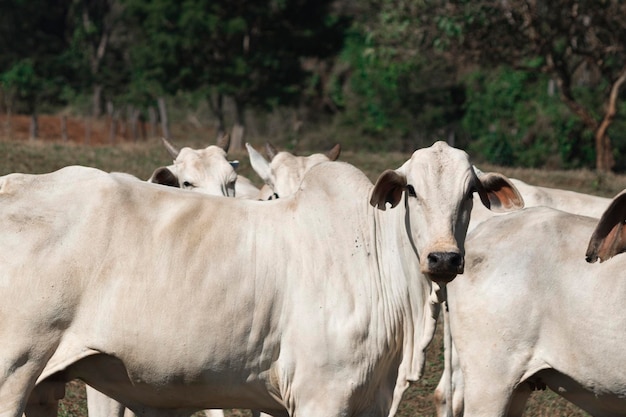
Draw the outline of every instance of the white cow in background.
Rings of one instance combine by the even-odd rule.
[[[269,202],[221,198],[159,186],[84,167],[69,167],[47,175],[13,174],[0,178],[0,247],[1,273],[0,334],[5,342],[0,347],[0,415],[18,417],[23,412],[44,412],[54,405],[54,388],[77,377],[124,404],[141,416],[150,414],[183,416],[207,408],[248,408],[286,416],[389,416],[408,383],[419,378],[424,364],[424,351],[433,335],[438,308],[429,295],[439,282],[448,282],[463,271],[464,242],[474,191],[481,193],[483,203],[500,210],[513,205],[500,185],[505,179],[496,175],[477,179],[465,153],[440,143],[417,151],[400,169],[384,171],[374,186],[360,170],[341,162],[325,162],[311,169],[293,196]],[[46,399],[43,404],[28,402],[29,398]]]
[[[464,379],[464,413],[465,417],[486,416],[521,416],[532,388],[545,386],[595,416],[626,416],[626,373],[622,372],[626,359],[626,315],[622,307],[626,298],[626,282],[623,278],[626,257],[598,265],[589,265],[583,258],[584,247],[598,220],[542,207],[526,209],[509,215],[494,217],[480,224],[467,238],[466,267],[464,276],[447,285],[450,330]]]
[[[537,186],[532,185],[518,179],[511,178],[510,180],[522,196],[524,200],[524,207],[533,207],[544,206],[553,208],[571,213],[594,217],[600,217],[611,200],[603,197],[561,189]],[[472,219],[470,224],[469,231],[486,219],[493,217],[495,214],[478,206],[472,213]],[[478,176],[482,174],[480,170],[476,170]]]
[[[535,207],[544,206],[575,214],[592,217],[600,217],[611,201],[607,198],[566,190],[531,185],[512,177],[511,181],[523,197],[525,207]],[[459,417],[463,415],[463,390],[464,382],[453,341],[450,334],[446,308],[443,312],[444,318],[444,371],[435,392],[435,403],[438,417]],[[473,210],[468,233],[484,221],[497,215],[479,206]],[[482,175],[481,170],[475,169],[478,176]]]
[[[259,195],[259,189],[253,185],[251,181],[243,176],[237,175],[236,170],[239,164],[237,161],[230,161],[226,158],[230,142],[230,135],[222,135],[218,140],[217,145],[210,145],[204,149],[196,150],[185,146],[179,150],[164,138],[162,140],[167,150],[174,159],[173,165],[157,168],[148,181],[165,185],[172,186],[213,195],[220,195],[248,199],[257,199]]]
[[[270,161],[266,160],[257,150],[248,143],[245,144],[249,154],[251,166],[264,182],[265,186],[262,190],[263,195],[282,198],[292,194],[297,190],[306,172],[319,163],[337,160],[340,154],[341,148],[339,144],[335,144],[329,151],[323,154],[317,153],[307,156],[296,156],[288,152],[284,151],[279,152],[272,144],[266,142],[265,149]]]

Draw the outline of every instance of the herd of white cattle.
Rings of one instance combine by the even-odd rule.
[[[444,327],[445,369],[434,396],[439,417],[521,416],[531,391],[547,387],[595,416],[626,416],[626,375],[620,364],[626,363],[626,256],[611,258],[626,250],[626,193],[611,199],[534,186],[494,173],[484,173],[474,167],[466,153],[441,142],[415,152],[400,168],[383,171],[374,184],[356,167],[338,160],[340,147],[302,158],[266,145],[267,159],[247,144],[251,165],[266,185],[259,189],[236,172],[237,163],[227,159],[228,139],[223,137],[217,145],[198,150],[163,143],[175,159],[172,165],[157,169],[148,181],[77,165],[44,175],[10,174],[0,179],[0,417],[53,417],[67,381],[79,378],[87,383],[89,416],[189,416],[203,409],[208,416],[222,415],[223,408],[242,408],[275,416],[320,417],[393,417],[409,384],[420,379],[440,312]]]

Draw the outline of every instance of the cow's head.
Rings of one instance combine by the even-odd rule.
[[[598,259],[602,262],[607,260],[618,254],[626,251],[626,189],[616,196],[602,215],[590,239],[586,253],[586,261],[594,264]]]
[[[279,152],[270,143],[266,143],[266,152],[270,161],[265,158],[249,144],[246,145],[250,158],[251,166],[269,188],[270,187],[274,196],[285,197],[294,193],[297,191],[306,172],[319,163],[329,161],[334,161],[339,157],[340,151],[340,145],[336,144],[332,149],[325,153],[317,153],[306,157],[302,156],[296,156],[288,152]]]
[[[386,209],[388,204],[395,207],[404,201],[403,206],[406,210],[405,223],[411,243],[419,258],[421,271],[433,281],[448,282],[464,271],[464,244],[473,203],[473,193],[478,193],[483,204],[492,210],[501,212],[523,208],[523,199],[511,182],[505,176],[495,173],[484,174],[479,178],[474,171],[467,154],[442,142],[437,142],[431,147],[417,150],[408,161],[396,170],[387,170],[378,179],[372,191],[370,204],[382,210]]]
[[[164,144],[169,153],[175,158],[172,166],[158,168],[148,181],[165,185],[176,186],[181,188],[208,194],[231,197],[235,197],[235,184],[237,177],[236,169],[238,165],[238,161],[227,161],[227,152],[229,145],[228,135],[219,139],[217,145],[211,145],[204,149],[196,150],[186,147],[179,150],[165,139],[163,139]]]

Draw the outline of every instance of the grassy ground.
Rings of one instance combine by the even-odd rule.
[[[111,146],[88,146],[56,141],[31,141],[22,140],[0,140],[0,175],[15,172],[40,173],[53,171],[63,166],[75,164],[88,165],[106,170],[127,172],[144,179],[149,177],[155,167],[169,164],[171,160],[157,138],[135,144],[121,143]],[[485,164],[480,166],[483,171],[495,170],[533,184],[568,189],[610,197],[626,187],[626,175],[600,175],[590,171],[550,171],[493,167]],[[432,395],[441,373],[443,356],[440,325],[435,339],[429,349],[424,378],[408,390],[397,414],[402,417],[435,416],[435,411],[432,402]],[[344,150],[340,158],[359,167],[373,180],[386,168],[397,168],[408,158],[409,154],[373,154]],[[582,412],[551,392],[536,392],[531,396],[526,415],[533,416],[586,416]],[[84,388],[80,382],[72,382],[68,387],[66,398],[61,404],[59,415],[82,417],[86,415]],[[247,156],[242,150],[229,153],[232,158],[241,160],[240,173],[260,185],[258,177],[251,170]],[[198,140],[177,144],[195,147],[207,146]],[[233,416],[249,415],[246,411],[228,410],[226,415]],[[259,148],[262,143],[254,143]]]

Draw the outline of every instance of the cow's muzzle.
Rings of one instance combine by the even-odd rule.
[[[442,282],[449,282],[453,280],[457,274],[462,274],[464,270],[464,257],[458,252],[449,251],[445,252],[432,252],[427,255],[427,263],[425,272],[433,281]]]

